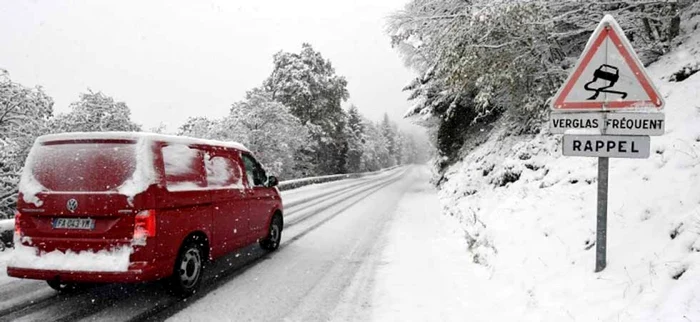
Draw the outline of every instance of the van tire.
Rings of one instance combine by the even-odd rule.
[[[171,289],[176,296],[187,297],[193,295],[198,289],[201,283],[204,267],[204,254],[202,242],[193,239],[189,239],[182,246],[176,260],[171,281]]]
[[[46,280],[47,284],[53,289],[61,293],[74,293],[84,288],[84,285],[80,284],[81,283],[69,282],[62,282],[58,280]]]
[[[281,216],[277,213],[273,218],[270,224],[268,231],[268,236],[264,239],[260,241],[260,246],[265,250],[270,251],[274,251],[279,248],[283,227]]]

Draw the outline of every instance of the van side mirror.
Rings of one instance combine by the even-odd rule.
[[[270,187],[278,186],[279,182],[277,178],[278,177],[273,176],[269,176],[267,182],[267,186]]]

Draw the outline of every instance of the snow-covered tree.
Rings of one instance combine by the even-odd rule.
[[[422,164],[428,161],[431,155],[433,149],[428,140],[427,137],[414,135],[409,133],[401,133],[401,140],[402,149],[401,158],[401,164]]]
[[[382,133],[380,127],[367,119],[363,119],[363,125],[364,131],[362,140],[363,144],[361,162],[361,167],[362,171],[375,171],[390,166],[389,158],[391,157],[388,150],[388,144],[387,140]]]
[[[179,128],[177,134],[187,136],[206,139],[228,140],[240,142],[247,140],[248,133],[240,126],[234,124],[230,127],[225,126],[223,119],[219,119],[213,120],[206,117],[189,117],[185,123]]]
[[[364,130],[362,117],[358,109],[355,105],[351,105],[347,113],[347,120],[346,127],[348,147],[347,158],[347,172],[360,172],[362,169],[363,141],[363,136]]]
[[[11,216],[16,203],[17,187],[20,173],[29,150],[36,137],[48,131],[47,123],[53,112],[53,100],[39,87],[30,88],[13,82],[5,70],[0,70],[0,218]]]
[[[264,90],[270,93],[272,98],[288,107],[292,114],[296,116],[309,131],[315,147],[309,156],[315,168],[313,172],[317,174],[328,174],[341,173],[345,171],[345,161],[347,150],[347,138],[345,138],[344,124],[346,116],[340,104],[348,98],[347,83],[344,77],[337,75],[331,63],[327,60],[309,44],[303,44],[301,53],[278,52],[273,59],[273,70],[270,76],[264,81]]]
[[[273,173],[283,178],[294,178],[300,175],[299,159],[295,156],[306,148],[309,136],[307,128],[303,126],[298,118],[292,115],[288,107],[272,99],[271,94],[261,89],[255,89],[248,92],[244,101],[234,103],[231,108],[231,114],[223,122],[226,127],[234,128],[236,126],[242,127],[246,132],[247,138],[244,142],[256,155],[261,162]]]
[[[3,138],[24,136],[31,127],[35,128],[44,126],[47,120],[52,116],[53,110],[53,101],[43,90],[40,86],[32,88],[26,87],[20,84],[12,82],[7,71],[0,69],[0,132]]]
[[[219,119],[211,119],[204,117],[190,117],[186,123],[179,128],[178,135],[183,135],[201,138],[238,142],[247,146],[266,167],[270,173],[278,176],[282,179],[292,179],[307,175],[306,160],[302,155],[309,147],[309,138],[308,127],[303,126],[297,117],[291,114],[287,107],[271,98],[271,94],[260,88],[256,88],[248,92],[244,100],[232,104],[229,115]]]
[[[292,113],[300,119],[303,124],[310,122],[323,126],[328,124],[333,125],[333,117],[342,113],[341,103],[348,98],[347,83],[344,77],[336,75],[335,70],[329,60],[324,59],[320,52],[315,51],[310,44],[304,43],[300,53],[279,52],[273,56],[273,72],[264,83],[265,90],[271,93],[273,98],[289,107]]]
[[[167,126],[164,122],[160,122],[157,126],[152,127],[147,130],[148,132],[162,134],[166,134],[167,130]]]
[[[392,37],[392,43],[404,56],[407,64],[423,75],[409,87],[420,101],[408,114],[426,114],[440,116],[450,114],[450,109],[458,107],[463,95],[473,91],[474,108],[479,117],[505,109],[532,111],[542,109],[566,76],[599,20],[606,14],[613,14],[620,23],[637,50],[648,62],[667,51],[678,31],[680,21],[679,11],[686,3],[666,0],[648,1],[570,1],[474,0],[470,1],[452,0],[412,0],[403,10],[396,13],[389,20],[389,31]]]
[[[388,30],[394,46],[403,54],[406,63],[421,75],[406,88],[415,104],[406,115],[418,119],[420,124],[435,128],[440,152],[448,155],[459,149],[466,128],[480,122],[493,122],[503,114],[507,115],[514,132],[538,130],[550,99],[561,84],[585,45],[587,39],[604,14],[612,14],[618,21],[644,60],[649,63],[668,50],[678,33],[680,20],[679,11],[692,2],[657,0],[631,1],[603,0],[599,1],[515,0],[412,0],[404,8],[390,17]]]
[[[79,100],[70,104],[71,111],[66,114],[59,114],[53,121],[53,130],[60,132],[94,132],[117,131],[140,131],[141,127],[133,122],[130,117],[131,112],[127,105],[123,102],[117,102],[111,97],[107,96],[101,92],[94,92],[88,89],[88,93],[82,93]]]
[[[397,159],[400,159],[398,146],[397,141],[398,132],[395,123],[391,122],[386,112],[383,117],[382,121],[380,125],[381,134],[385,137],[388,152],[390,157],[387,161],[387,166],[393,166],[397,164]]]

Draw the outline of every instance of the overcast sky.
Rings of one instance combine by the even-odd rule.
[[[173,131],[190,116],[220,117],[227,113],[231,103],[242,99],[246,91],[261,84],[271,71],[273,54],[280,50],[299,52],[304,41],[310,43],[333,63],[337,73],[347,77],[351,101],[367,116],[378,121],[385,111],[397,122],[409,105],[401,89],[414,75],[404,66],[398,53],[391,47],[385,31],[386,16],[403,6],[407,0],[368,0],[346,1],[313,0],[187,1],[22,1],[0,0],[0,67],[8,70],[13,80],[27,86],[41,85],[55,101],[55,112],[67,112],[69,104],[88,88],[99,91],[125,102],[131,108],[133,120],[149,129],[163,122]]]

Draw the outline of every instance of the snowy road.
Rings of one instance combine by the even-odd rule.
[[[74,321],[129,321],[170,319],[175,321],[230,320],[304,321],[317,320],[368,320],[371,310],[363,309],[370,305],[374,277],[378,266],[383,264],[381,258],[387,227],[391,222],[403,195],[428,181],[426,172],[417,167],[396,169],[368,177],[305,187],[285,192],[285,227],[282,245],[276,253],[266,254],[256,244],[217,261],[208,267],[201,292],[186,300],[180,300],[169,295],[161,282],[136,285],[109,285],[99,286],[78,294],[59,295],[39,281],[28,281],[0,278],[0,321]]]

